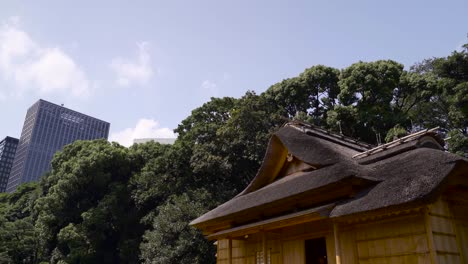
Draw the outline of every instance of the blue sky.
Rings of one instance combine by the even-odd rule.
[[[27,108],[41,98],[107,121],[111,123],[111,139],[128,145],[134,137],[174,137],[171,131],[195,108],[214,97],[228,96],[241,97],[248,89],[262,93],[271,85],[285,78],[296,76],[306,68],[319,64],[340,68],[346,67],[357,61],[371,61],[381,59],[394,59],[407,67],[426,58],[449,55],[452,51],[468,41],[468,0],[425,1],[199,1],[15,1],[0,0],[0,137],[9,136],[19,137]]]

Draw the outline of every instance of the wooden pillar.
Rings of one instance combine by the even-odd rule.
[[[335,246],[335,250],[336,264],[341,264],[341,259],[340,246],[338,230],[338,225],[335,221],[333,224],[334,238]]]
[[[263,263],[265,264],[269,263],[266,261],[268,260],[267,243],[266,233],[264,232],[262,232],[262,245],[263,259]]]
[[[232,240],[230,237],[228,240],[228,264],[232,264]]]
[[[279,246],[280,253],[279,264],[283,264],[284,262],[284,252],[283,245],[284,243],[281,235],[280,238],[279,242],[280,248]]]
[[[426,235],[429,251],[431,262],[432,264],[436,264],[437,263],[437,259],[435,246],[433,236],[432,226],[430,216],[429,214],[430,208],[429,206],[425,208],[424,213],[425,227],[426,231]]]

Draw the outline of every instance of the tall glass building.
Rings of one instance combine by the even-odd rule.
[[[5,192],[8,180],[12,166],[14,160],[15,154],[19,140],[15,138],[10,137],[6,137],[6,138],[0,141],[0,192]]]
[[[50,163],[56,151],[60,150],[66,145],[78,140],[107,139],[110,127],[109,123],[43,100],[41,99],[31,106],[27,112],[18,146],[6,190],[8,192],[12,192],[16,189],[18,185],[25,182],[36,181],[46,172],[50,170]]]

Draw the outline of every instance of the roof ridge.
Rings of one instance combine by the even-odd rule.
[[[308,132],[311,132],[320,133],[324,135],[332,138],[338,140],[344,141],[344,143],[353,144],[365,149],[370,149],[375,146],[374,145],[363,142],[351,137],[345,136],[345,135],[328,130],[322,128],[308,123],[296,120],[285,123],[283,126],[284,127],[288,126],[296,129],[304,133],[308,134]],[[362,151],[362,149],[359,150]]]
[[[435,131],[439,129],[441,127],[434,127],[436,128],[428,129],[424,129],[422,130],[392,141],[388,143],[384,144],[381,145],[371,149],[357,154],[352,157],[356,159],[363,157],[366,157],[376,153],[379,152],[392,148],[407,142],[415,140],[420,137],[426,135],[431,134]]]

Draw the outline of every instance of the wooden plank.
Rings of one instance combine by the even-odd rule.
[[[381,259],[396,258],[410,256],[422,256],[427,255],[428,252],[421,252],[417,253],[404,253],[391,255],[387,255],[385,254],[372,256],[366,257],[361,257],[360,256],[359,261],[364,260],[377,259]]]
[[[437,259],[439,264],[448,263],[462,263],[462,249],[459,244],[460,238],[459,240],[460,235],[457,231],[456,223],[447,199],[440,198],[431,206],[431,210],[429,214],[431,217],[431,223],[434,243],[437,254]]]
[[[452,236],[445,236],[437,235],[433,234],[434,243],[435,247],[435,250],[439,252],[450,252],[458,254],[458,248],[456,242],[456,238]]]
[[[228,250],[226,249],[219,249],[218,251],[217,258],[220,260],[226,260],[227,262],[228,258]]]
[[[262,234],[262,249],[263,259],[263,263],[266,264],[268,263],[268,259],[267,242],[266,234],[264,231]]]
[[[218,249],[223,249],[228,248],[228,243],[227,239],[221,239],[217,241],[218,243],[217,242]]]
[[[324,235],[326,243],[326,248],[328,264],[336,264],[335,251],[335,245],[334,234],[332,233],[326,233],[328,234]]]
[[[423,214],[417,209],[416,213],[409,214],[396,216],[389,216],[391,215],[383,216],[386,218],[375,220],[367,220],[364,222],[355,224],[356,229],[362,228],[366,229],[374,227],[377,230],[379,230],[378,235],[383,232],[389,234],[402,234],[414,231],[418,231],[425,232],[425,228],[423,220],[424,219]],[[372,235],[369,235],[368,232],[361,233],[357,233],[357,239],[364,239],[368,237],[372,237]],[[399,229],[395,229],[391,228],[397,223],[412,223],[408,226],[402,225],[405,229],[397,228]],[[412,231],[406,231],[410,229]]]
[[[283,263],[287,263],[287,264],[291,263],[298,264],[304,264],[305,262],[305,247],[304,240],[295,240],[291,241],[285,241],[283,244]]]
[[[467,260],[468,256],[468,226],[460,225],[458,227],[460,240],[461,254],[462,252],[461,256],[465,259],[463,260]],[[466,263],[466,262],[467,261],[463,262]]]
[[[355,235],[355,231],[353,230],[342,231],[341,226],[338,231],[338,234],[340,254],[339,253],[341,263],[354,263],[356,259],[355,253],[356,251]]]
[[[450,217],[450,211],[446,201],[440,198],[433,204],[432,204],[430,212],[430,215],[436,215],[441,216]]]
[[[440,264],[463,264],[460,261],[460,257],[457,255],[439,255],[437,256],[439,263]]]
[[[278,262],[279,264],[283,264],[284,263],[283,259],[284,261],[283,252],[283,242],[280,238],[279,243],[279,258]]]
[[[457,245],[460,253],[461,263],[468,263],[468,214],[465,212],[468,212],[468,192],[459,190],[455,192],[450,192],[448,197],[450,204],[450,213],[453,218],[452,222],[454,230],[456,237]]]
[[[331,234],[333,237],[333,224],[329,221],[319,220],[321,221],[315,221],[289,227],[282,228],[280,233],[281,239],[285,241],[288,240],[299,240],[304,239],[304,240],[312,238],[328,236],[326,235]]]
[[[393,235],[387,235],[379,237],[374,237],[366,239],[362,239],[356,240],[357,243],[362,242],[366,242],[370,241],[386,239],[403,238],[409,238],[415,236],[421,235],[425,235],[426,231],[422,232],[418,231],[419,232],[414,232],[401,234]]]
[[[432,230],[431,221],[429,213],[430,209],[428,208],[426,208],[425,213],[425,219],[426,233],[429,250],[431,262],[433,264],[438,264],[438,261],[436,257],[436,253],[434,243],[433,234]]]
[[[465,250],[467,250],[468,249],[464,249],[462,243],[463,243],[462,239],[463,235],[462,230],[464,229],[459,227],[457,222],[455,218],[455,215],[453,211],[453,207],[447,202],[448,203],[449,213],[452,219],[452,222],[453,230],[455,234],[455,238],[459,254],[461,263],[466,263],[466,260],[467,256],[465,256]]]

